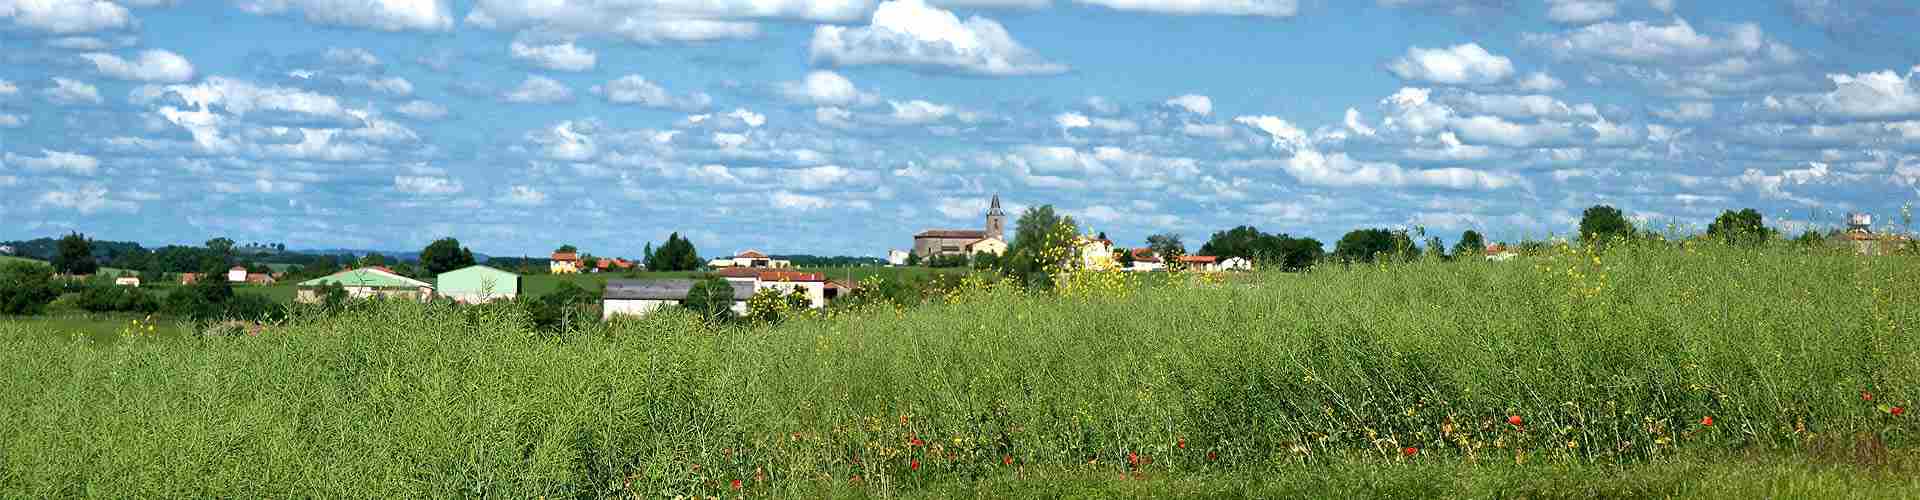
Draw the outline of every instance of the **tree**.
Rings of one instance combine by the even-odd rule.
[[[388,265],[388,259],[383,255],[376,252],[368,254],[359,260],[360,267],[382,266]]]
[[[423,249],[419,257],[420,262],[428,275],[435,275],[471,266],[475,264],[471,251],[461,246],[457,239],[449,237],[436,240]]]
[[[236,242],[226,237],[218,237],[205,242],[206,247],[222,257],[227,257],[231,255]]]
[[[1809,247],[1815,247],[1824,244],[1825,238],[1816,231],[1809,229],[1796,238],[1795,242],[1801,245]]]
[[[91,251],[91,241],[81,234],[74,231],[59,241],[58,250],[51,262],[56,272],[71,275],[89,275],[98,270],[98,263],[94,258]]]
[[[681,237],[676,233],[671,233],[667,241],[653,251],[653,255],[648,261],[649,270],[666,271],[689,271],[699,269],[703,263],[690,241]]]
[[[1426,241],[1423,257],[1432,260],[1443,260],[1448,257],[1445,251],[1445,247],[1442,240],[1437,236],[1431,236]]]
[[[1321,242],[1311,238],[1294,238],[1286,234],[1266,234],[1251,226],[1242,225],[1226,231],[1215,232],[1200,250],[1202,255],[1216,256],[1223,259],[1236,257],[1276,265],[1285,270],[1295,271],[1305,269],[1324,257],[1325,251]]]
[[[1147,240],[1148,247],[1158,256],[1165,260],[1173,260],[1187,253],[1179,234],[1163,233],[1149,236]]]
[[[650,241],[645,244],[641,261],[641,265],[650,269],[653,261],[655,253]]]
[[[1346,262],[1374,262],[1377,256],[1391,258],[1411,246],[1410,240],[1403,246],[1399,240],[1408,239],[1403,232],[1391,231],[1384,229],[1363,229],[1351,231],[1344,236],[1336,243],[1335,256]]]
[[[734,293],[732,286],[725,280],[717,277],[712,277],[698,281],[692,288],[683,302],[683,307],[697,314],[708,321],[718,323],[731,318]]]
[[[1016,222],[1015,236],[1005,257],[1007,273],[1029,285],[1050,286],[1052,280],[1046,269],[1058,255],[1071,253],[1072,238],[1078,233],[1077,225],[1071,217],[1057,214],[1051,204],[1027,208]]]
[[[570,244],[563,244],[555,250],[555,253],[577,253],[577,248]]]
[[[0,314],[19,315],[37,314],[60,295],[52,279],[53,269],[37,262],[19,261],[10,261],[0,266]]]
[[[1476,231],[1472,230],[1466,230],[1453,248],[1452,253],[1457,257],[1482,254],[1485,250],[1486,244],[1482,235]]]
[[[1631,238],[1635,233],[1635,229],[1619,209],[1606,205],[1596,205],[1585,210],[1579,225],[1582,243],[1603,246],[1614,238]]]
[[[1711,237],[1715,237],[1732,244],[1760,245],[1774,236],[1775,231],[1765,226],[1762,214],[1750,207],[1737,212],[1728,210],[1719,215],[1709,227],[1707,233]]]

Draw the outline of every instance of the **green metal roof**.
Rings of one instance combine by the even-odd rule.
[[[473,292],[490,291],[501,294],[519,294],[520,275],[486,266],[476,265],[439,274],[436,278],[437,290],[442,293]]]
[[[341,272],[328,276],[299,283],[299,287],[317,287],[338,284],[342,286],[351,286],[381,288],[418,288],[423,287],[432,288],[431,284],[402,276],[377,268],[361,268]]]

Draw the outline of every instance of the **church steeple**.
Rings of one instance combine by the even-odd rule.
[[[986,226],[985,231],[989,237],[998,238],[1004,240],[1005,213],[1003,211],[997,194],[992,196],[986,219]]]

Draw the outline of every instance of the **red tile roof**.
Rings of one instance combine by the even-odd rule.
[[[757,278],[760,273],[760,269],[740,267],[730,267],[718,270],[715,274],[724,278]]]
[[[826,280],[823,274],[792,271],[761,271],[758,276],[761,281],[782,282],[822,282]]]
[[[1161,262],[1161,260],[1158,256],[1154,254],[1150,248],[1138,248],[1132,250],[1131,253],[1134,260],[1138,262]]]
[[[1208,264],[1218,262],[1218,257],[1214,256],[1181,256],[1177,259],[1184,263],[1199,263]]]
[[[578,257],[577,253],[569,252],[556,252],[552,254],[551,260],[556,261],[577,261]]]
[[[768,258],[768,256],[760,252],[753,250],[748,250],[742,252],[735,256],[735,258],[763,259]]]
[[[985,238],[988,234],[982,230],[959,230],[935,229],[923,231],[914,236],[915,239],[930,238],[955,239],[967,239],[976,240]]]

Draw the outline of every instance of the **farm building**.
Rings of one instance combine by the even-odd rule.
[[[322,288],[336,285],[343,286],[350,298],[367,298],[376,297],[423,301],[430,300],[434,294],[434,288],[431,284],[403,276],[383,267],[368,267],[344,271],[328,276],[299,283],[295,302],[308,303],[317,303],[323,300]]]
[[[1176,259],[1189,270],[1203,272],[1213,272],[1220,271],[1218,257],[1214,256],[1205,256],[1190,255],[1186,256],[1180,256]]]
[[[1130,251],[1132,262],[1131,267],[1127,268],[1127,271],[1144,272],[1164,270],[1166,266],[1162,259],[1149,248],[1137,248]]]
[[[551,257],[549,274],[577,274],[581,272],[580,265],[581,263],[578,254],[574,252],[554,252]]]
[[[115,278],[115,285],[118,286],[139,287],[141,284],[140,278],[132,276],[126,276],[124,275],[119,277]]]
[[[708,262],[708,266],[716,269],[733,268],[791,268],[791,261],[774,259],[759,251],[749,249],[729,258],[714,259]]]
[[[522,277],[513,273],[486,266],[476,265],[440,274],[436,279],[437,291],[439,295],[450,298],[456,302],[472,304],[489,302],[495,300],[512,300],[518,297]]]
[[[619,280],[608,280],[604,289],[602,307],[603,319],[610,319],[616,315],[643,316],[663,307],[681,305],[698,281],[690,279]],[[733,290],[731,310],[736,314],[746,315],[746,302],[756,290],[752,283],[736,281],[727,281]]]
[[[727,268],[715,273],[731,283],[744,283],[753,286],[755,292],[771,289],[776,290],[783,294],[789,293],[796,289],[802,290],[809,299],[810,307],[816,309],[824,307],[828,299],[828,284],[824,274],[782,270],[735,268]]]
[[[236,266],[228,270],[227,275],[227,280],[232,283],[242,283],[247,282],[248,270],[244,267]]]
[[[1251,271],[1253,268],[1252,261],[1246,258],[1240,257],[1231,257],[1220,260],[1217,266],[1220,271]]]

